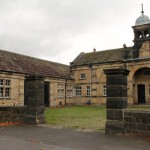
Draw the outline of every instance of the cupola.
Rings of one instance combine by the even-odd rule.
[[[143,43],[148,42],[150,42],[150,20],[148,16],[144,15],[143,7],[143,3],[142,5],[142,9],[141,13],[142,13],[140,17],[137,18],[134,26],[132,27],[134,32],[134,41],[133,39],[134,45],[134,52],[133,57],[136,58],[140,56],[139,54],[139,50],[140,50],[143,44]]]

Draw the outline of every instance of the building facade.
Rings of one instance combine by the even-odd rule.
[[[107,91],[106,81],[106,77],[103,70],[106,69],[119,68],[123,68],[127,69],[131,72],[128,77],[128,103],[135,104],[150,104],[150,20],[148,16],[144,15],[144,11],[143,10],[141,16],[136,20],[135,24],[132,28],[134,33],[134,43],[133,47],[128,47],[124,44],[123,48],[101,51],[96,51],[95,49],[90,53],[81,53],[76,57],[74,61],[70,63],[70,66],[43,60],[10,52],[6,51],[0,50],[0,106],[21,106],[26,105],[26,77],[34,75],[44,77],[44,96],[45,106],[54,107],[67,104],[96,104],[98,105],[106,103]]]
[[[40,76],[44,78],[44,96],[45,106],[49,106],[54,107],[58,106],[63,105],[66,103],[73,103],[73,97],[72,93],[73,87],[72,82],[73,84],[73,79],[70,78],[70,67],[66,65],[61,64],[43,60],[31,57],[18,54],[6,51],[0,50],[0,106],[21,106],[26,105],[26,78],[30,76]]]
[[[143,9],[140,17],[138,17],[133,27],[134,37],[134,43],[133,47],[127,47],[124,43],[123,48],[96,52],[95,48],[92,53],[81,53],[71,64],[71,70],[75,80],[75,103],[89,103],[101,104],[106,103],[106,95],[107,97],[106,88],[107,90],[106,83],[106,77],[103,71],[105,69],[120,68],[124,68],[129,69],[130,73],[128,77],[128,103],[135,104],[144,103],[149,104],[150,102],[150,45],[150,20],[148,16],[144,15]],[[80,92],[76,92],[80,90]]]

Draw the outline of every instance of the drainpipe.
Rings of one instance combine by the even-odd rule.
[[[91,99],[91,104],[92,102],[92,64],[89,65],[90,71],[90,94],[91,96],[90,95]]]
[[[67,105],[67,100],[66,102],[67,96],[67,92],[66,94],[67,90],[67,77],[65,80],[65,105]]]

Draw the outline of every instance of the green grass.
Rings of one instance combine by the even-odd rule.
[[[140,110],[138,109],[143,110],[150,110],[150,105],[130,105],[129,104],[128,109],[137,109]]]
[[[46,108],[45,111],[45,116],[47,124],[56,125],[60,126],[77,128],[84,129],[102,130],[105,128],[106,116],[106,110],[105,106],[69,106],[71,107],[55,108],[49,108],[51,109]]]
[[[47,108],[45,109],[45,113],[46,123],[52,125],[67,127],[83,129],[103,130],[104,130],[105,126],[106,118],[106,106],[66,106],[68,107],[52,108]],[[150,105],[130,105],[129,104],[128,109],[137,109],[146,110],[150,110]]]

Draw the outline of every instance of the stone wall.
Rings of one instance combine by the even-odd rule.
[[[125,123],[124,128],[125,126],[125,132],[127,133],[132,132],[142,135],[140,134],[145,135],[150,135],[150,111],[142,110],[125,110],[124,113],[124,119]]]
[[[24,106],[24,75],[12,73],[8,73],[0,72],[0,79],[5,80],[3,81],[8,80],[10,80],[10,97],[8,98],[3,97],[3,99],[1,96],[0,101],[0,107],[3,106],[1,107],[8,106]]]
[[[122,68],[117,68],[119,69],[110,69],[104,70],[104,72],[107,76],[106,75],[107,83],[107,109],[107,119],[105,129],[105,133],[110,134],[118,134],[130,133],[130,132],[142,135],[150,135],[150,111],[142,110],[128,110],[127,107],[127,77],[130,71]]]
[[[0,107],[0,122],[20,122],[30,124],[41,124],[45,122],[44,113],[44,79],[43,77],[35,76],[29,76],[27,77],[26,78],[26,99],[26,106],[5,106]]]
[[[24,107],[22,106],[18,107],[0,107],[0,122],[18,122],[22,123],[26,122],[26,110],[27,110],[25,106]]]

